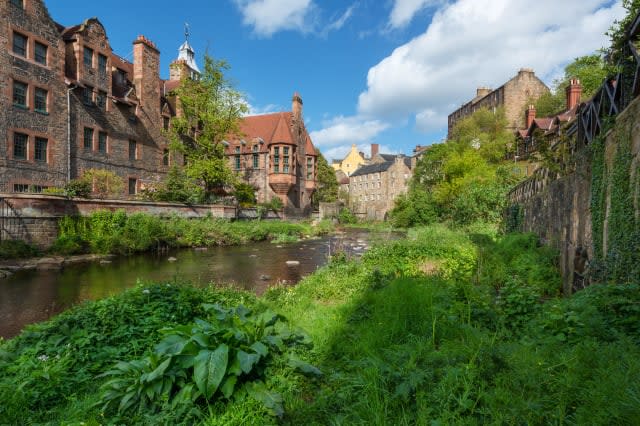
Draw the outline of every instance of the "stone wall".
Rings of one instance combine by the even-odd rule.
[[[212,205],[190,205],[121,200],[67,199],[55,196],[26,194],[0,193],[0,215],[1,239],[20,239],[36,245],[42,248],[47,248],[54,242],[57,235],[57,223],[60,218],[66,216],[86,216],[96,211],[103,210],[115,211],[124,210],[127,214],[142,213],[163,217],[178,216],[188,218],[198,218],[209,217],[232,219],[243,217],[252,217],[252,209],[237,211],[235,206]],[[270,213],[269,218],[280,218],[277,214]]]
[[[592,182],[592,157],[589,147],[578,147],[574,159],[575,165],[574,172],[566,176],[559,177],[545,169],[538,169],[532,177],[512,190],[509,196],[512,206],[519,206],[521,215],[519,222],[520,231],[533,232],[540,236],[542,242],[560,250],[560,267],[563,278],[565,294],[569,294],[589,283],[589,265],[596,256],[596,252],[608,253],[607,244],[611,230],[609,225],[612,208],[612,194],[615,189],[611,178],[612,172],[616,166],[615,159],[619,149],[630,149],[631,165],[628,171],[630,178],[628,196],[622,202],[630,203],[635,214],[624,219],[635,223],[636,234],[640,220],[640,143],[640,98],[636,98],[616,119],[616,127],[606,135],[604,150],[605,154],[605,180],[610,183],[605,186],[603,196],[603,224],[601,228],[602,235],[594,235],[591,205],[593,193]],[[621,146],[619,136],[627,139],[630,134],[631,142]],[[602,241],[602,247],[595,247],[595,241]]]

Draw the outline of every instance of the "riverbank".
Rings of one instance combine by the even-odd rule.
[[[83,305],[41,324],[29,327],[18,337],[0,345],[0,423],[19,424],[39,422],[100,424],[107,421],[129,424],[378,424],[414,424],[507,423],[633,424],[640,415],[640,349],[639,286],[593,286],[569,299],[559,298],[560,278],[555,267],[556,253],[539,246],[532,235],[497,236],[492,227],[476,227],[463,232],[436,226],[411,231],[406,239],[378,244],[357,261],[341,256],[293,288],[274,288],[260,298],[239,291],[194,288],[175,284],[144,284],[120,296]]]

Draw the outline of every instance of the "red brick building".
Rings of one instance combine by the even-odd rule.
[[[52,20],[42,0],[3,0],[0,4],[0,150],[0,192],[39,192],[48,187],[59,187],[91,168],[111,170],[123,178],[125,185],[123,196],[134,196],[144,187],[159,182],[173,163],[183,165],[182,157],[169,153],[168,141],[163,133],[176,113],[176,98],[170,95],[184,76],[193,78],[199,74],[193,49],[187,41],[179,48],[178,58],[170,65],[169,81],[160,78],[160,52],[153,42],[139,35],[133,43],[133,63],[113,53],[105,28],[96,17],[66,28]],[[296,95],[292,112],[245,118],[241,125],[242,136],[231,141],[227,150],[232,166],[257,188],[260,201],[266,201],[276,195],[290,208],[305,210],[315,189],[316,152],[302,121],[302,100]],[[236,168],[239,148],[241,166]],[[257,154],[258,166],[253,162]]]
[[[310,208],[312,197],[316,188],[316,176],[317,154],[303,121],[303,103],[299,94],[295,93],[292,100],[292,111],[245,117],[240,124],[240,135],[227,143],[226,152],[230,159],[231,167],[256,188],[259,202],[265,202],[275,197],[280,198],[286,207],[295,211],[304,212]]]

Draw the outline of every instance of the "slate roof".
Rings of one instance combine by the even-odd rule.
[[[394,164],[393,161],[387,161],[389,162],[376,163],[359,167],[355,172],[351,174],[351,177],[365,175],[382,172],[386,171]]]

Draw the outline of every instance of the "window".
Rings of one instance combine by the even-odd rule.
[[[26,160],[27,158],[27,149],[28,137],[26,134],[18,133],[14,133],[13,144],[13,159]]]
[[[27,37],[17,32],[13,32],[13,53],[25,57],[27,56],[27,41],[28,41]]]
[[[123,87],[126,86],[126,73],[124,70],[118,69],[117,70],[116,77],[115,79],[117,84]]]
[[[24,8],[23,0],[11,0],[10,2],[12,5],[22,9]]]
[[[84,129],[83,142],[83,146],[85,150],[92,150],[93,146],[93,138],[94,130],[91,128],[85,127]]]
[[[284,147],[283,150],[283,173],[289,173],[289,147]]]
[[[47,56],[48,46],[44,44],[37,42],[35,42],[34,57],[35,61],[40,64],[45,65],[47,64]]]
[[[137,142],[133,140],[129,140],[129,159],[131,160],[135,160],[138,158],[137,153]]]
[[[168,131],[169,130],[170,118],[165,116],[163,118],[163,126],[164,130]]]
[[[34,193],[42,193],[45,189],[49,188],[47,186],[37,185],[31,185],[30,190]]]
[[[310,180],[313,178],[313,158],[311,157],[307,157],[307,179]]]
[[[280,160],[280,156],[279,147],[274,147],[274,173],[279,173]]]
[[[106,108],[107,93],[103,91],[98,91],[96,99],[96,104],[99,108],[104,109]]]
[[[170,156],[169,155],[169,151],[168,149],[164,149],[163,152],[163,164],[164,166],[168,166],[169,164],[169,160]]]
[[[129,195],[135,195],[137,190],[137,179],[135,178],[129,178],[128,183],[128,191]]]
[[[238,170],[240,169],[241,164],[240,147],[235,147],[235,169]]]
[[[14,184],[13,187],[13,191],[17,193],[24,193],[29,191],[29,185],[27,184]]]
[[[47,105],[48,91],[44,89],[40,88],[36,88],[34,94],[34,110],[38,112],[45,113],[47,112]]]
[[[93,88],[90,86],[86,86],[83,90],[83,102],[87,105],[91,105],[93,102]]]
[[[259,168],[259,155],[258,153],[259,149],[258,145],[254,145],[252,149],[253,151],[253,167],[254,169]]]
[[[98,135],[98,151],[102,154],[106,154],[107,152],[107,133],[103,132],[99,132]]]
[[[19,106],[25,108],[27,107],[27,84],[17,81],[13,81],[13,101],[14,105]]]
[[[85,67],[88,68],[92,68],[93,66],[93,50],[87,47],[84,48],[83,58],[83,62]]]
[[[105,55],[99,54],[98,57],[98,70],[100,74],[105,75],[106,75],[107,71],[107,58]]]
[[[47,162],[47,152],[48,140],[45,138],[35,137],[35,143],[34,158],[36,162],[40,162],[45,163]]]

